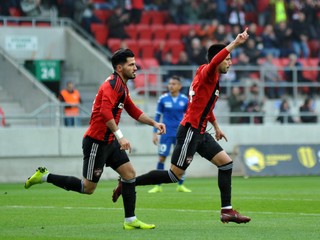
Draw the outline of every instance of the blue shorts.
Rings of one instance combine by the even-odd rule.
[[[158,154],[165,157],[169,156],[171,148],[171,146],[176,144],[176,136],[168,136],[165,134],[160,136],[160,143],[158,149]]]

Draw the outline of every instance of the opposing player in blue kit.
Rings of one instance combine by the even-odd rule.
[[[167,129],[167,133],[159,137],[156,128],[153,129],[153,143],[158,146],[158,150],[159,160],[157,164],[157,170],[164,170],[165,163],[166,159],[170,154],[171,146],[175,145],[176,141],[176,137],[177,129],[180,123],[187,108],[188,102],[188,97],[180,92],[182,85],[180,77],[176,76],[172,76],[169,80],[168,85],[168,92],[164,94],[159,97],[155,117],[155,121],[159,122],[161,120],[165,124]],[[183,185],[184,179],[184,175],[179,182],[176,191],[179,192],[191,192],[191,190],[187,188]],[[162,192],[162,188],[161,185],[155,185],[148,193],[155,193]]]

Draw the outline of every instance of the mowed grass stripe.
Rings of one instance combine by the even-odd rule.
[[[0,210],[1,208],[24,209],[57,209],[76,210],[80,210],[78,211],[87,210],[94,210],[98,211],[102,210],[107,211],[123,211],[123,209],[122,208],[118,208],[96,207],[79,207],[67,206],[63,207],[51,206],[27,206],[19,205],[21,206],[14,205],[10,206],[10,205],[6,206],[0,206]],[[320,217],[320,213],[313,213],[291,212],[258,212],[246,211],[247,214],[251,213],[258,214],[267,214],[288,215],[295,215],[297,214],[307,216],[313,216]],[[209,213],[213,212],[216,213],[220,213],[220,211],[214,210],[207,210],[185,209],[168,209],[162,208],[161,211],[178,212],[198,212]],[[157,211],[160,209],[156,208],[139,208],[139,211]]]

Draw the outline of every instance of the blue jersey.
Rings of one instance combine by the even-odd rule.
[[[188,102],[188,97],[185,95],[180,93],[177,97],[172,97],[169,93],[165,93],[159,97],[155,118],[155,121],[159,122],[161,115],[162,117],[162,121],[166,126],[166,135],[169,136],[175,136],[179,125],[187,108]],[[154,127],[154,132],[156,132],[156,130]]]

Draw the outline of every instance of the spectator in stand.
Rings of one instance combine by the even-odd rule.
[[[124,13],[122,8],[120,6],[116,6],[114,10],[114,14],[112,14],[108,20],[108,28],[110,29],[109,34],[109,38],[119,38],[121,39],[130,38],[128,34],[126,33],[125,29],[125,25],[129,23],[129,19],[130,17],[128,13]]]
[[[225,26],[221,24],[220,23],[217,27],[216,31],[214,33],[214,38],[216,42],[216,43],[225,44],[227,43],[227,34]]]
[[[193,75],[192,70],[175,70],[174,74],[180,77],[181,78],[182,86],[181,93],[182,93],[188,96],[189,91],[189,87],[192,81],[193,77]],[[180,67],[186,67],[191,65],[190,61],[189,61],[187,53],[185,51],[181,51],[179,55],[179,57],[178,61],[175,65],[175,66]]]
[[[201,0],[203,1],[199,1],[199,19],[201,20],[208,21],[212,20],[212,16],[215,11],[216,13],[216,5],[215,1],[207,0]]]
[[[231,42],[241,31],[241,29],[239,25],[234,25],[232,26],[231,27],[231,31],[228,32],[226,36],[226,40],[227,42]],[[237,58],[241,51],[242,53],[243,51],[243,46],[241,46],[235,49],[234,50],[232,54],[233,57]],[[248,33],[250,37],[248,40],[252,38],[254,39],[255,37],[250,34],[252,33],[249,33],[249,27],[248,29]]]
[[[263,117],[264,113],[264,108],[263,110],[265,100],[261,93],[259,85],[257,83],[253,83],[250,89],[245,105],[245,112],[254,114],[252,116],[248,117],[245,118],[244,122],[247,123],[262,124],[264,121]]]
[[[9,7],[10,7],[10,3],[7,1],[0,1],[0,16],[10,16]]]
[[[186,16],[187,23],[192,24],[199,21],[200,11],[197,1],[191,0],[184,0],[183,8],[183,12],[184,16]]]
[[[184,2],[181,0],[176,0],[171,2],[171,6],[168,9],[169,14],[173,22],[177,24],[183,24],[187,22],[187,19],[188,17],[184,15],[183,11],[184,7],[183,9]]]
[[[201,40],[203,42],[209,39],[212,40],[214,40],[214,34],[219,24],[219,22],[215,19],[214,18],[211,22],[207,22],[202,24],[200,28],[197,30],[196,34]]]
[[[207,62],[206,61],[205,55],[206,57],[206,50],[202,45],[200,39],[197,37],[196,37],[192,39],[191,44],[192,45],[187,45],[185,46],[188,57],[192,65],[201,65]]]
[[[30,17],[39,17],[41,14],[40,6],[41,2],[41,0],[21,0],[20,5],[21,3],[21,8],[24,15]]]
[[[289,55],[290,54],[294,52],[292,48],[292,31],[291,27],[288,26],[287,22],[283,21],[279,23],[278,23],[275,28],[275,34],[278,41],[278,45],[280,52],[280,58],[287,58]]]
[[[262,55],[260,50],[258,48],[254,38],[251,38],[247,40],[247,41],[244,45],[243,51],[244,51],[249,58],[249,62],[250,64],[255,66],[258,65],[258,60],[261,56]]]
[[[80,126],[81,119],[78,118],[80,112],[79,108],[79,104],[82,103],[81,97],[79,91],[75,89],[73,82],[69,81],[65,89],[61,90],[59,97],[60,101],[65,103],[66,104],[64,112],[65,117],[64,118],[64,122],[65,126],[69,127],[72,126]]]
[[[25,16],[32,17],[49,17],[54,18],[58,17],[58,6],[56,1],[54,0],[21,0],[20,4],[21,8],[22,11]]]
[[[135,1],[131,1],[130,19],[130,22],[134,24],[136,24],[140,23],[143,10],[144,10],[144,0],[133,0]]]
[[[285,74],[286,81],[290,83],[298,83],[307,82],[312,83],[313,81],[309,79],[304,77],[302,73],[302,69],[303,65],[301,63],[298,59],[297,55],[293,53],[289,55],[289,61],[287,65],[284,70]],[[310,90],[309,94],[313,94],[315,93],[315,89],[313,88],[309,88],[311,89],[306,88],[308,92]],[[289,87],[287,90],[287,91],[291,96],[293,93],[293,87]]]
[[[262,35],[261,35],[263,47],[262,52],[263,55],[265,56],[270,53],[273,54],[274,57],[277,58],[280,56],[279,44],[277,39],[272,25],[270,24],[269,24],[264,27],[264,29]]]
[[[272,99],[282,97],[285,93],[284,81],[281,77],[278,72],[278,67],[274,65],[273,61],[274,59],[273,55],[270,52],[266,57],[265,61],[261,64],[261,69],[262,77],[266,85],[265,92],[268,97]]]
[[[216,5],[216,9],[215,13],[216,13],[215,15],[220,24],[226,25],[227,23],[228,25],[228,9],[227,2],[224,0],[215,0]]]
[[[304,4],[304,8],[302,10],[304,13],[306,18],[306,22],[309,27],[310,37],[312,39],[318,39],[320,38],[319,35],[320,28],[319,24],[320,24],[319,18],[320,16],[319,12],[320,8],[320,1],[306,0]]]
[[[234,1],[231,5],[231,10],[229,16],[229,23],[231,26],[236,25],[238,25],[243,29],[246,23],[245,20],[245,13],[243,9],[243,1]]]
[[[172,53],[169,51],[164,52],[165,42],[161,42],[159,46],[159,49],[156,51],[155,56],[158,61],[159,64],[163,67],[170,67],[174,66]],[[163,68],[165,69],[163,70],[167,73],[163,74],[163,78],[162,80],[163,82],[167,82],[171,76],[172,76],[175,74],[172,70]]]
[[[0,105],[0,127],[5,127],[6,126],[6,122],[5,115],[4,111]]]
[[[250,38],[254,39],[256,41],[257,47],[261,50],[262,48],[262,44],[261,46],[262,42],[261,33],[258,33],[258,25],[255,23],[250,23],[248,27],[248,34],[250,34]]]
[[[101,23],[101,21],[98,17],[94,15],[94,3],[89,0],[87,3],[80,1],[75,2],[75,6],[74,17],[76,21],[83,26],[83,27],[87,32],[91,33],[91,24],[94,23]]]
[[[228,98],[228,105],[231,113],[235,113],[238,114],[242,112],[244,112],[244,96],[241,90],[238,86],[234,86],[232,89],[232,93],[231,94]],[[233,116],[231,117],[230,118],[230,124],[237,124],[242,123],[243,117],[241,116]]]
[[[250,68],[249,57],[244,53],[246,52],[241,52],[238,57],[238,61],[233,65],[237,67],[235,71],[236,71],[237,80],[239,81],[243,81],[244,80],[249,79],[250,74],[251,72]]]
[[[280,105],[279,111],[279,115],[276,120],[280,122],[281,124],[288,123],[296,123],[301,122],[297,119],[293,118],[290,112],[290,106],[288,101],[289,100],[283,99]]]
[[[299,12],[297,16],[298,16],[298,18],[292,21],[292,39],[293,49],[299,58],[300,57],[308,58],[310,54],[310,50],[308,44],[308,40],[310,39],[310,35],[309,26],[306,20],[305,14],[303,12]]]
[[[56,0],[41,0],[40,8],[41,12],[41,17],[53,18],[57,18],[58,16],[58,5]]]
[[[199,38],[197,34],[197,29],[194,27],[193,27],[188,31],[187,35],[182,38],[182,42],[184,43],[185,47],[186,48],[190,47],[193,39],[195,38]]]
[[[276,25],[281,22],[286,21],[288,20],[287,11],[287,5],[286,0],[270,0],[270,8],[271,16],[272,14],[271,20],[269,23],[273,25]]]
[[[308,97],[307,97],[304,102],[303,105],[301,105],[299,109],[300,113],[300,119],[302,123],[317,123],[317,115],[315,111],[314,102],[312,98]]]

